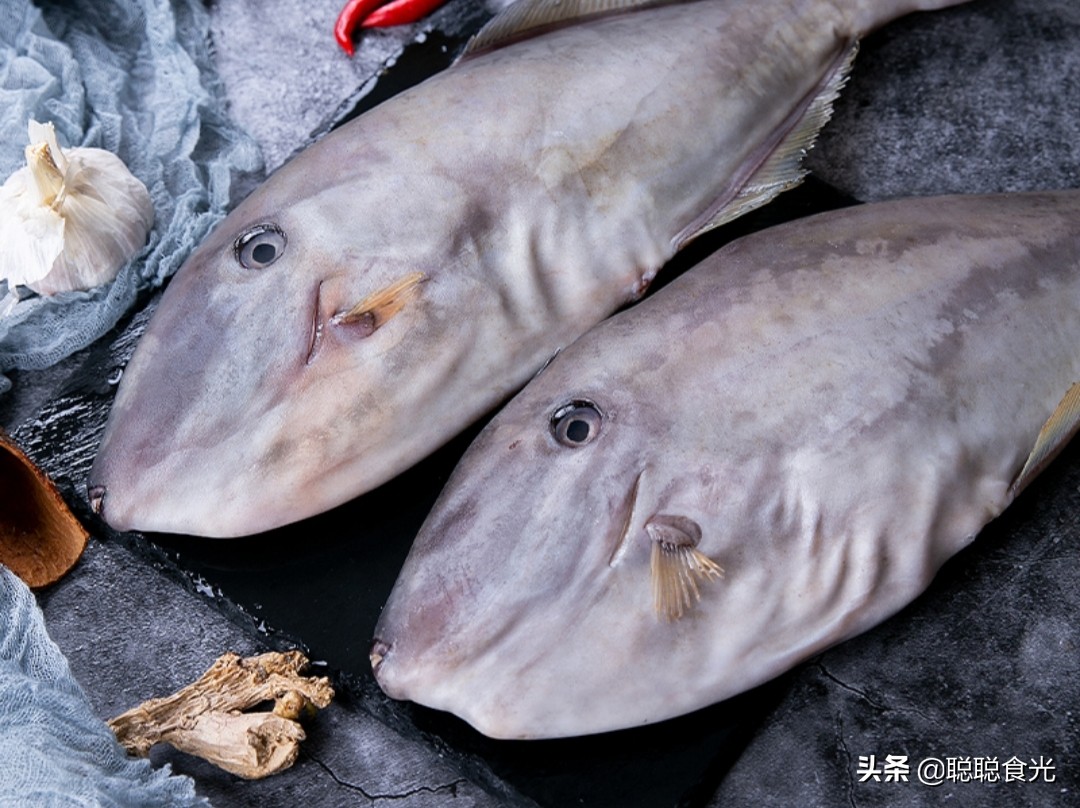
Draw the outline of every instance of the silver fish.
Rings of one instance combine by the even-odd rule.
[[[641,0],[526,0],[494,19],[455,66],[385,103],[328,136],[276,173],[222,222],[173,278],[124,375],[91,477],[91,500],[115,528],[228,536],[254,533],[320,512],[375,487],[422,458],[519,388],[551,355],[623,304],[639,298],[665,261],[693,237],[774,197],[801,179],[800,159],[827,118],[860,34],[911,10],[948,6],[962,0],[704,0],[676,3]]]
[[[464,456],[418,536],[376,629],[371,661],[387,694],[456,713],[486,734],[507,739],[586,734],[660,721],[730,697],[887,618],[921,593],[942,563],[972,540],[1054,456],[1080,425],[1080,208],[1080,191],[993,196],[941,197],[860,206],[802,220],[735,241],[644,303],[611,318],[568,347],[490,422]]]

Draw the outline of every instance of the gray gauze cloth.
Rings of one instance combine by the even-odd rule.
[[[161,285],[226,211],[235,178],[261,170],[261,157],[256,143],[226,118],[222,88],[209,54],[208,15],[200,0],[106,0],[78,3],[40,2],[36,7],[27,0],[4,0],[0,5],[0,183],[24,164],[28,119],[54,123],[61,147],[94,146],[117,154],[150,191],[156,219],[145,249],[122,269],[114,282],[90,291],[21,299],[0,322],[0,371],[46,368],[105,334],[132,307],[140,290]],[[0,374],[0,394],[11,386]]]
[[[148,760],[129,758],[106,724],[94,714],[89,702],[70,670],[67,661],[46,633],[41,611],[27,586],[5,567],[0,564],[0,808],[34,806],[140,806],[210,807],[208,801],[197,796],[190,778],[171,774],[167,766],[155,770]]]

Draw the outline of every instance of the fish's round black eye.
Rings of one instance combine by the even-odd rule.
[[[574,448],[586,445],[596,438],[599,433],[602,422],[602,415],[596,405],[588,401],[573,401],[557,409],[551,420],[552,434],[559,443],[565,446]]]
[[[283,253],[287,242],[284,232],[275,224],[263,223],[251,227],[238,237],[234,245],[234,249],[237,260],[245,269],[262,269],[275,262]]]

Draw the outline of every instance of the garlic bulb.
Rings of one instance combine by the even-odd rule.
[[[43,295],[98,286],[114,279],[120,268],[144,246],[155,215],[148,191],[115,154],[96,148],[72,148],[66,155],[59,147],[53,125],[29,121],[30,144],[25,151],[28,165],[12,174],[0,189],[0,279],[6,279],[10,288],[22,284]]]

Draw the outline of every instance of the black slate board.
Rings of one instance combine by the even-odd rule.
[[[717,796],[725,804],[920,804],[956,800],[956,793],[855,790],[852,754],[905,748],[920,731],[898,721],[890,679],[869,677],[856,691],[835,676],[844,660],[881,659],[880,668],[911,669],[928,683],[924,699],[941,698],[931,713],[932,726],[983,726],[968,711],[953,712],[943,688],[967,698],[968,668],[958,664],[947,638],[958,614],[964,622],[956,633],[970,632],[968,611],[951,600],[976,600],[959,605],[982,610],[984,604],[968,592],[973,562],[981,562],[989,591],[997,580],[986,569],[1005,566],[1036,567],[1022,552],[1030,537],[1048,523],[1075,534],[1075,499],[1044,505],[1044,493],[1076,490],[1076,446],[1061,459],[1066,472],[1050,470],[978,542],[943,568],[929,596],[948,603],[923,599],[893,621],[748,696],[655,727],[572,741],[514,744],[487,741],[448,716],[382,699],[366,667],[367,638],[410,539],[465,440],[383,488],[383,506],[363,498],[321,518],[248,540],[216,542],[178,537],[123,538],[174,560],[195,587],[215,594],[224,610],[238,609],[253,628],[265,622],[268,643],[293,635],[342,673],[357,701],[399,729],[422,736],[478,778],[496,774],[542,805],[702,805],[743,746],[747,734],[757,731],[756,755],[747,755]],[[54,413],[71,402],[100,411],[112,400],[108,379],[117,368],[110,336],[84,354],[79,374],[47,408]],[[699,257],[738,233],[846,202],[822,186],[811,184],[690,249]],[[86,476],[67,461],[71,441],[94,443],[96,432],[70,432],[71,417],[31,431],[45,444],[35,454],[76,480]],[[15,375],[16,391],[0,401],[0,424],[17,424],[37,408],[32,378],[46,373]],[[1062,761],[1062,801],[1075,796],[1075,712],[1069,712],[1072,732],[1058,731],[1058,746],[1035,746],[1027,751],[1050,752]],[[936,654],[903,656],[911,645],[899,643],[920,627],[930,625]],[[998,735],[1013,737],[1016,717],[994,712],[985,719]],[[980,634],[963,650],[991,661],[1009,657],[1001,647],[979,648]],[[964,35],[981,60],[996,51],[966,29]],[[1017,603],[1006,616],[1042,612],[1047,601]],[[1015,632],[1010,625],[993,634],[1000,646],[1012,643]],[[854,700],[861,709],[852,720],[838,705],[842,699]],[[918,23],[914,18],[877,35],[887,39]],[[852,723],[866,724],[863,741],[852,743]],[[1036,804],[1046,796],[1030,791],[1017,804]],[[895,171],[893,164],[863,154],[852,166],[878,161]],[[1056,570],[1076,564],[1067,556],[1044,568]],[[923,751],[963,752],[964,744],[935,750],[923,742]],[[989,804],[997,792],[988,791],[970,804]],[[761,778],[762,771],[777,774],[784,788]],[[1005,680],[1007,676],[977,683],[986,691]],[[1076,597],[1048,587],[1044,598]],[[927,40],[918,60],[941,45]],[[821,747],[817,756],[806,754],[810,739]],[[1044,704],[1031,705],[1043,723]],[[926,114],[921,105],[909,117],[919,119]],[[862,72],[872,78],[870,66],[863,57]],[[781,696],[785,701],[778,712],[770,708]],[[998,3],[1013,19],[1012,4]],[[1048,680],[1047,689],[1069,691]],[[386,77],[394,82],[400,62]],[[995,151],[992,168],[1003,158]]]
[[[500,779],[540,806],[663,806],[705,804],[761,722],[784,694],[783,679],[728,702],[654,726],[577,739],[530,742],[493,741],[452,716],[384,697],[370,672],[368,648],[375,624],[412,541],[451,470],[483,424],[476,425],[440,451],[377,490],[322,515],[259,535],[229,541],[166,535],[117,534],[88,512],[83,491],[74,490],[70,481],[85,480],[123,364],[161,296],[144,295],[136,311],[109,334],[53,371],[13,373],[15,389],[0,401],[0,423],[17,424],[36,409],[47,414],[23,430],[36,460],[54,477],[64,480],[67,497],[93,527],[96,539],[129,543],[151,562],[171,567],[190,587],[216,599],[222,609],[250,625],[271,645],[301,644],[313,659],[326,663],[350,697],[400,731],[426,739],[477,781]],[[812,180],[765,208],[700,238],[659,273],[653,292],[733,238],[780,222],[854,203],[822,183]],[[410,48],[342,122],[446,66],[464,42],[436,34]],[[53,374],[68,374],[58,389],[49,378]]]
[[[244,617],[272,643],[299,643],[338,674],[338,680],[368,709],[405,732],[419,734],[457,760],[462,769],[481,781],[493,774],[541,806],[692,806],[706,803],[759,724],[784,694],[784,679],[727,702],[654,726],[584,738],[535,742],[511,742],[488,740],[455,717],[414,705],[392,702],[381,694],[370,672],[368,648],[378,616],[416,533],[457,460],[483,425],[478,424],[424,461],[377,490],[322,515],[263,534],[224,541],[181,536],[129,534],[124,541],[149,542],[198,590],[219,600],[222,608]],[[659,273],[653,292],[733,238],[780,222],[854,203],[825,184],[812,180],[768,206],[696,241]],[[448,65],[464,43],[437,33],[412,46],[340,122],[344,122]],[[117,377],[114,354],[108,347],[116,333],[95,344],[69,391],[90,409],[108,407],[115,387],[106,381]],[[156,303],[156,296],[134,318],[144,321]],[[64,446],[72,436],[53,435],[50,446]],[[102,536],[115,535],[100,521],[96,527]]]

